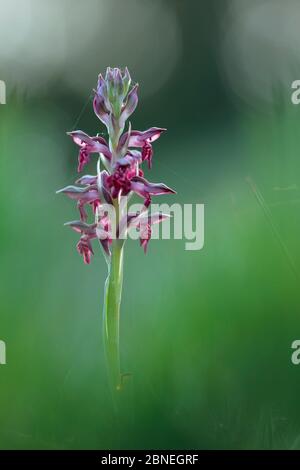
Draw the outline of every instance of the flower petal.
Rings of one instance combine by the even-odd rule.
[[[145,178],[138,176],[136,176],[131,179],[131,189],[139,195],[147,199],[152,195],[159,195],[171,193],[172,194],[176,194],[176,192],[172,189],[162,183],[152,183],[148,182]]]
[[[137,106],[138,102],[138,84],[136,84],[130,91],[127,96],[126,102],[123,109],[121,113],[120,119],[121,129],[125,124],[125,122],[135,110]]]
[[[97,176],[89,175],[85,175],[76,180],[76,184],[89,185],[93,185],[97,183]]]
[[[159,212],[151,213],[145,212],[141,212],[143,213],[128,213],[127,217],[128,223],[128,225],[133,226],[137,226],[141,223],[142,224],[148,224],[152,225],[160,223],[165,220],[171,217],[170,216],[170,215]]]
[[[143,145],[142,156],[142,161],[148,161],[148,168],[151,169],[152,165],[153,149],[151,144],[147,142],[146,142],[144,146]]]
[[[129,89],[131,82],[131,77],[129,71],[127,67],[125,67],[125,69],[123,77],[123,88],[124,96],[126,96],[129,90]]]
[[[131,150],[122,158],[120,158],[117,162],[118,165],[123,166],[130,166],[141,163],[142,161],[142,153],[136,150]]]
[[[86,264],[90,264],[91,256],[93,253],[94,255],[93,251],[89,237],[83,235],[80,239],[77,245],[77,250],[79,253],[79,254],[83,256],[84,262]]]
[[[97,237],[105,253],[110,256],[110,249],[109,249],[112,239],[111,241],[111,236],[108,230],[108,227],[106,227],[100,222],[97,227],[96,230]]]
[[[128,144],[129,147],[142,147],[144,146],[146,142],[151,143],[158,139],[162,133],[167,130],[164,128],[152,127],[147,130],[143,131],[132,130],[130,134],[130,136]],[[120,148],[125,143],[128,137],[128,132],[124,133],[120,139]]]
[[[110,114],[106,106],[104,97],[98,92],[96,92],[94,97],[93,104],[93,108],[96,115],[100,120],[101,122],[107,126],[108,126],[109,122],[109,116]]]
[[[66,194],[66,195],[72,199],[82,201],[86,203],[94,201],[95,199],[99,199],[99,194],[95,187],[92,186],[83,188],[74,186],[68,186],[66,187],[61,189],[56,192],[57,194],[62,193]]]
[[[90,136],[82,131],[79,130],[66,133],[71,137],[76,144],[86,149],[88,153],[103,153],[107,158],[111,159],[111,153],[108,145],[106,141],[103,137],[99,136],[90,137]]]
[[[144,225],[140,225],[140,245],[143,249],[145,254],[146,254],[148,246],[148,244],[151,238],[152,233],[151,226],[148,224]]]
[[[107,182],[107,179],[109,176],[108,172],[105,169],[98,174],[97,183],[98,190],[101,198],[109,204],[113,204],[112,198],[110,192]]]
[[[77,221],[71,221],[64,224],[65,226],[69,226],[75,231],[78,233],[84,234],[89,236],[89,238],[96,238],[96,224],[88,224],[80,220],[75,220]]]
[[[102,153],[109,161],[111,158],[111,153],[108,145],[104,138],[100,136],[91,137],[82,131],[78,130],[74,131],[68,133],[76,144],[80,146],[80,150],[78,160],[78,172],[82,171],[85,164],[88,163],[90,154],[93,153]]]
[[[67,132],[67,135],[69,135],[77,145],[81,146],[85,144],[90,142],[91,138],[91,137],[87,135],[87,134],[80,130],[76,130],[78,131]]]

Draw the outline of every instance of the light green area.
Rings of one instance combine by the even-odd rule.
[[[86,267],[74,248],[78,237],[62,224],[77,217],[73,201],[55,194],[56,189],[72,182],[75,177],[76,149],[64,134],[69,122],[58,108],[25,103],[1,107],[0,125],[1,173],[0,289],[1,307],[0,337],[7,344],[7,365],[0,367],[0,448],[7,448],[269,448],[298,448],[300,444],[300,367],[291,365],[291,342],[300,337],[299,292],[300,250],[299,110],[291,107],[272,114],[249,116],[241,113],[237,122],[216,124],[213,130],[199,132],[198,128],[177,132],[170,130],[155,146],[153,181],[162,181],[177,189],[178,195],[160,198],[166,202],[205,203],[205,248],[200,252],[185,251],[183,241],[152,241],[146,257],[137,242],[129,241],[125,247],[123,296],[121,314],[121,340],[122,370],[131,374],[125,394],[125,424],[120,428],[115,421],[104,363],[101,311],[107,266],[99,248],[91,265]],[[94,160],[86,172],[92,172],[96,164]]]

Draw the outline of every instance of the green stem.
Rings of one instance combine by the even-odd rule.
[[[113,240],[111,251],[111,258],[108,275],[105,285],[104,312],[103,310],[104,324],[104,343],[110,383],[113,394],[114,394],[121,389],[121,379],[120,356],[119,343],[120,307],[122,290],[123,274],[123,245],[121,240]]]

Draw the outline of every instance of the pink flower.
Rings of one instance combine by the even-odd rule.
[[[92,205],[94,212],[100,201],[99,194],[96,185],[91,185],[83,188],[75,186],[68,186],[57,191],[57,193],[64,193],[70,198],[77,201],[77,205],[80,213],[81,220],[86,222],[87,218],[87,214],[85,210],[85,205],[88,204]]]
[[[78,159],[78,172],[81,172],[86,163],[88,163],[90,159],[90,154],[97,153],[101,153],[110,161],[111,157],[111,153],[109,149],[108,145],[104,138],[98,136],[94,137],[90,137],[85,133],[79,130],[75,131],[68,133],[76,144],[80,146],[80,149]]]
[[[77,250],[79,254],[83,256],[84,262],[86,264],[90,264],[91,259],[91,255],[94,254],[93,250],[91,245],[90,238],[86,236],[82,236],[79,241],[77,245]]]
[[[91,255],[94,254],[91,243],[91,240],[98,239],[102,246],[105,252],[110,255],[109,247],[112,241],[110,234],[110,226],[108,218],[106,216],[102,216],[96,223],[92,224],[87,224],[81,220],[77,221],[73,221],[65,223],[66,226],[70,226],[74,231],[81,234],[79,242],[77,245],[77,250],[83,256],[85,264],[89,264],[91,259]]]
[[[152,166],[152,162],[153,150],[151,143],[158,139],[162,133],[167,130],[164,128],[153,127],[145,131],[139,131],[133,130],[129,132],[124,133],[119,142],[119,150],[121,151],[125,144],[129,148],[135,147],[142,148],[141,159],[143,161],[147,161],[150,170]]]
[[[140,233],[140,244],[146,254],[149,242],[151,238],[152,232],[151,225],[157,224],[170,217],[169,215],[161,213],[155,213],[151,214],[145,213],[139,214],[128,214],[128,227],[135,226],[139,229]]]
[[[115,170],[107,179],[107,184],[111,194],[111,197],[114,199],[118,198],[120,195],[125,196],[129,194],[132,189],[132,178],[137,175],[141,175],[143,174],[142,170],[138,169],[135,165],[122,166],[118,165]]]
[[[152,195],[175,194],[176,192],[172,189],[162,183],[150,183],[144,178],[140,176],[134,176],[131,180],[131,189],[140,196],[143,197],[146,201],[151,200]]]
[[[105,169],[100,170],[100,162],[97,175],[83,175],[76,182],[79,186],[68,186],[56,192],[65,194],[70,198],[76,201],[80,215],[80,220],[67,223],[71,228],[81,235],[77,248],[78,252],[83,256],[85,263],[89,263],[93,252],[91,243],[92,239],[98,239],[107,257],[110,257],[110,250],[112,242],[112,223],[107,215],[100,215],[103,204],[107,204],[119,209],[119,200],[121,196],[129,196],[134,193],[143,198],[143,210],[141,214],[131,214],[125,217],[121,213],[115,235],[119,237],[124,225],[127,231],[130,226],[135,225],[140,231],[140,243],[146,253],[152,231],[151,226],[155,223],[159,223],[168,216],[161,214],[151,214],[149,209],[152,196],[168,194],[175,194],[174,190],[162,183],[153,183],[146,180],[141,165],[146,161],[150,170],[152,164],[153,150],[152,145],[166,129],[157,127],[152,127],[144,131],[132,130],[129,122],[128,130],[124,133],[126,122],[135,110],[138,103],[138,84],[132,85],[130,75],[127,68],[123,71],[118,68],[107,67],[105,77],[99,75],[93,103],[93,107],[96,115],[106,127],[108,132],[108,142],[101,136],[91,137],[84,132],[79,130],[68,133],[76,144],[80,147],[78,159],[78,173],[89,162],[91,154],[97,154]],[[92,206],[94,216],[92,224],[87,224],[88,216],[86,205]]]

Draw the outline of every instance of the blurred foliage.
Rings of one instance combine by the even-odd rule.
[[[184,241],[152,241],[146,257],[136,242],[128,241],[126,248],[121,335],[123,371],[133,374],[125,390],[123,423],[120,427],[114,415],[107,383],[102,345],[101,316],[106,265],[98,249],[90,267],[85,266],[75,250],[77,236],[62,224],[74,218],[76,213],[73,202],[55,194],[56,189],[72,182],[75,178],[77,150],[64,134],[72,128],[85,102],[58,83],[38,98],[11,95],[6,106],[0,106],[1,229],[0,234],[1,311],[0,338],[7,342],[7,366],[0,366],[0,447],[30,449],[135,448],[300,448],[299,369],[291,364],[291,342],[300,335],[299,301],[300,167],[298,151],[299,109],[279,100],[270,109],[258,111],[237,104],[221,81],[214,64],[214,50],[209,40],[218,26],[214,9],[206,5],[207,16],[212,19],[212,31],[202,31],[208,63],[204,73],[197,53],[193,27],[187,28],[187,20],[192,21],[192,11],[184,11],[186,2],[177,1],[173,8],[180,8],[185,52],[170,82],[150,99],[145,99],[133,119],[134,127],[166,126],[170,129],[154,146],[153,180],[160,180],[177,189],[178,194],[164,202],[205,203],[205,248],[200,252],[184,251]],[[87,106],[76,125],[89,133],[97,132],[97,120]],[[193,70],[190,87],[182,84],[190,64]],[[93,172],[94,160],[87,171]]]

